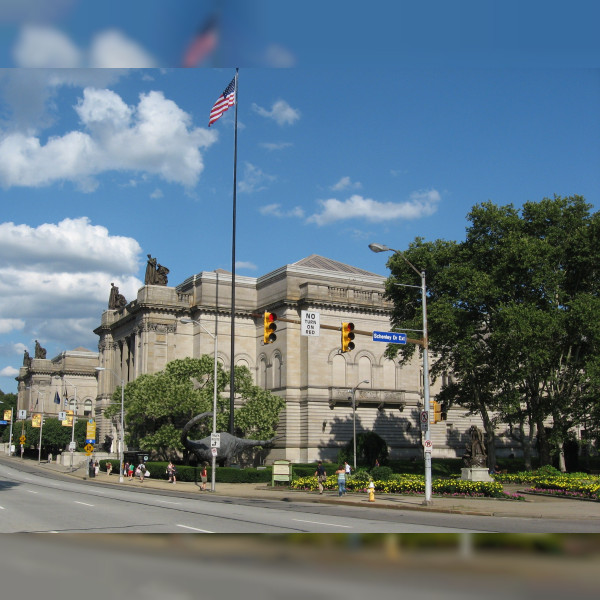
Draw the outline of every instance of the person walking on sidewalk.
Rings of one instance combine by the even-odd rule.
[[[207,477],[208,477],[207,468],[207,463],[204,463],[202,468],[201,475],[201,491],[206,491]]]
[[[346,486],[345,488],[346,480],[346,471],[344,465],[340,465],[336,473],[338,477],[338,495],[341,496],[346,494]]]
[[[318,464],[315,473],[315,477],[317,477],[319,493],[321,496],[323,493],[324,485],[323,485],[326,480],[327,475],[325,469],[322,464],[322,461],[318,461]]]

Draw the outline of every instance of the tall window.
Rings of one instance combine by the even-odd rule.
[[[92,401],[91,399],[87,399],[84,403],[84,416],[88,417],[91,416],[92,412]]]

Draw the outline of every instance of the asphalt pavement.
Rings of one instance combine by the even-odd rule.
[[[200,490],[200,483],[178,481],[175,485],[164,479],[145,478],[142,483],[136,478],[119,483],[119,473],[108,475],[102,471],[97,477],[89,478],[86,466],[74,470],[55,463],[39,463],[14,457],[0,457],[0,461],[15,468],[49,473],[63,477],[81,480],[90,485],[124,487],[141,492],[159,490],[170,495],[187,497],[204,495],[223,498],[263,499],[273,501],[332,504],[364,507],[365,511],[373,509],[409,510],[472,515],[550,519],[600,519],[600,502],[576,499],[527,494],[525,485],[504,485],[505,492],[523,494],[524,500],[443,496],[433,496],[431,503],[425,505],[423,496],[415,496],[395,494],[375,494],[375,502],[370,502],[367,493],[349,493],[339,498],[337,491],[326,491],[321,495],[317,492],[294,490],[285,485],[272,486],[264,483],[216,483],[214,492],[210,491],[210,480],[205,491]]]

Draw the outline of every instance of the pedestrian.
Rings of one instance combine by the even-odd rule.
[[[108,476],[110,476],[112,471],[112,462],[108,461],[106,463],[106,471]]]
[[[346,477],[347,478],[350,476],[351,472],[351,467],[348,463],[347,460],[344,464],[345,471]]]
[[[94,468],[95,476],[97,477],[99,473],[99,463],[97,459],[94,464]]]
[[[135,471],[133,463],[131,463],[128,465],[128,469],[127,474],[128,474],[128,478],[131,482],[132,479],[133,481],[134,469]]]
[[[143,483],[146,470],[146,465],[142,462],[141,462],[136,469],[135,473],[137,474],[141,483],[142,481]]]
[[[324,467],[323,466],[322,461],[319,460],[315,473],[315,477],[317,477],[319,493],[321,496],[323,493],[324,485],[323,485],[326,480],[327,475]]]
[[[375,465],[373,466],[378,467],[380,466],[380,464],[378,460],[377,458],[375,461]]]
[[[338,494],[340,497],[344,494],[346,494],[346,490],[345,486],[346,480],[346,472],[345,465],[339,465],[338,469],[336,473],[338,477]]]
[[[174,464],[170,461],[167,467],[167,472],[169,479],[169,483],[175,484],[176,482],[176,468]]]
[[[201,489],[202,491],[206,491],[207,476],[208,476],[207,469],[207,463],[204,463],[202,468],[201,475],[201,482],[202,484]]]

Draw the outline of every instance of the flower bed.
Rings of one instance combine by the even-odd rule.
[[[508,494],[504,492],[500,482],[480,482],[451,479],[433,479],[432,484],[432,493],[437,495],[461,497],[486,497],[516,499],[523,499],[519,494]],[[385,481],[373,481],[375,491],[379,493],[412,494],[425,494],[425,482],[423,476],[415,475],[408,475]],[[294,480],[291,484],[291,488],[308,491],[315,491],[318,487],[317,479],[313,477],[303,477]],[[346,489],[350,492],[367,492],[369,484],[363,480],[357,481],[350,478],[346,483]],[[337,475],[328,476],[323,488],[330,490],[337,490]]]

